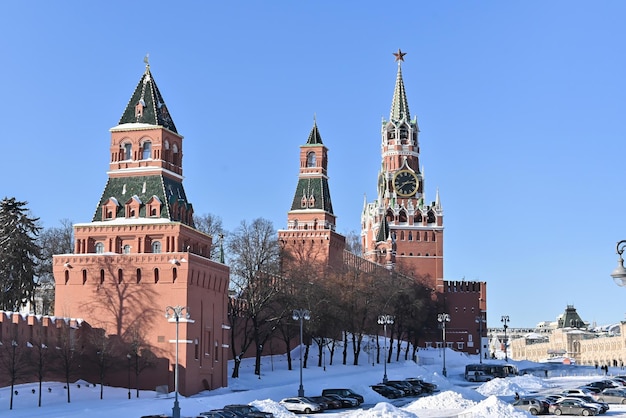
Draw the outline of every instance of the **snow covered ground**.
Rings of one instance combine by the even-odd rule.
[[[317,356],[310,357],[308,367],[303,370],[303,385],[307,396],[319,395],[324,387],[349,387],[366,398],[361,408],[349,410],[328,411],[317,416],[328,418],[334,417],[397,418],[437,418],[448,417],[471,418],[496,418],[525,417],[529,415],[510,406],[516,391],[521,395],[554,392],[604,378],[599,370],[584,366],[545,365],[535,363],[509,361],[520,369],[535,368],[535,374],[495,380],[481,384],[471,384],[463,379],[465,364],[478,362],[478,358],[447,350],[446,359],[447,378],[443,376],[441,350],[419,350],[420,366],[413,362],[393,362],[387,365],[387,375],[390,380],[417,376],[437,384],[441,391],[434,395],[390,401],[374,392],[369,386],[383,380],[384,368],[382,364],[372,364],[365,353],[359,366],[340,365],[341,355],[335,354],[334,364],[317,368]],[[138,399],[131,390],[132,398],[128,400],[128,389],[105,387],[103,400],[99,399],[100,387],[77,381],[71,388],[71,403],[67,403],[63,383],[49,382],[44,384],[42,407],[37,408],[37,383],[18,386],[13,409],[9,410],[10,388],[0,388],[0,417],[45,417],[136,418],[151,414],[172,414],[173,394],[158,397],[153,391],[141,391]],[[240,379],[230,379],[228,387],[188,397],[179,396],[182,417],[195,417],[197,413],[233,403],[251,403],[266,411],[273,412],[277,418],[295,417],[277,403],[283,398],[297,395],[299,384],[299,354],[297,348],[294,352],[293,370],[287,370],[286,356],[268,356],[263,358],[261,378],[253,374],[253,359],[246,359],[242,364]],[[612,404],[605,417],[626,417],[626,406]],[[617,368],[608,370],[610,374],[626,374],[626,372]],[[485,362],[503,363],[503,360],[490,360]],[[549,367],[548,379],[543,373]]]

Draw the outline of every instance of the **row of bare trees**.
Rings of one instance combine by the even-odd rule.
[[[55,330],[55,335],[48,337],[32,337],[26,339],[16,330],[0,340],[0,386],[10,385],[10,409],[12,409],[14,397],[19,394],[14,388],[16,384],[31,382],[36,378],[39,384],[38,397],[38,407],[42,402],[42,385],[45,380],[64,380],[66,389],[67,403],[71,402],[71,383],[78,374],[82,377],[98,377],[100,387],[100,398],[103,399],[103,388],[111,374],[121,372],[127,363],[129,377],[132,369],[135,378],[136,397],[139,397],[139,378],[143,371],[154,366],[157,359],[150,349],[139,339],[127,342],[106,334],[103,329],[93,328],[84,323],[77,327],[69,325]]]
[[[310,320],[306,322],[307,341],[312,341],[317,345],[320,367],[324,346],[329,349],[331,365],[336,347],[343,347],[342,364],[348,363],[348,347],[352,347],[352,364],[357,365],[364,337],[379,334],[378,315],[393,315],[395,319],[390,329],[390,338],[397,342],[396,356],[400,357],[400,341],[407,341],[413,345],[414,354],[422,332],[435,316],[436,306],[432,299],[432,290],[410,278],[382,268],[349,253],[342,267],[331,268],[318,262],[317,247],[310,243],[290,248],[289,253],[283,253],[276,237],[276,233],[270,221],[260,218],[249,223],[244,221],[228,238],[226,255],[231,269],[231,295],[229,307],[229,316],[231,328],[231,348],[234,361],[232,378],[238,378],[240,361],[249,349],[256,350],[255,374],[260,374],[260,362],[264,347],[270,339],[278,338],[283,341],[289,369],[291,369],[291,344],[299,331],[299,323],[292,318],[293,309],[306,309],[310,311]],[[389,350],[389,357],[384,361],[390,361],[394,350]],[[307,342],[305,359],[310,345]]]

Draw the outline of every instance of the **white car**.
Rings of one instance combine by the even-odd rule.
[[[318,412],[322,411],[322,407],[319,404],[311,402],[311,401],[305,398],[299,397],[288,398],[282,399],[279,403],[283,406],[288,410],[292,412],[300,412],[304,413],[309,414],[313,412]]]

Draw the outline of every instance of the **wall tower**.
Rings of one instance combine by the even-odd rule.
[[[146,68],[118,124],[111,129],[110,157],[108,179],[90,223],[74,224],[75,246],[74,253],[54,256],[54,274],[56,285],[55,315],[83,318],[94,327],[104,328],[107,334],[129,344],[136,344],[169,361],[169,367],[163,370],[159,381],[150,382],[150,389],[157,385],[168,384],[173,391],[173,378],[176,325],[168,322],[164,315],[167,306],[186,306],[193,322],[181,322],[179,326],[179,389],[182,394],[193,394],[208,388],[213,389],[227,385],[228,332],[227,295],[229,280],[229,267],[209,259],[212,238],[194,228],[193,207],[187,198],[182,182],[183,137],[179,134],[146,61]]]

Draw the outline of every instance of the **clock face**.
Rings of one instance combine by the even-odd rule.
[[[403,170],[396,173],[393,180],[393,184],[397,194],[401,196],[410,196],[416,193],[418,186],[418,180],[416,175],[410,171],[406,170]]]

